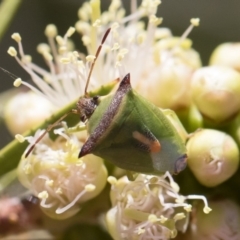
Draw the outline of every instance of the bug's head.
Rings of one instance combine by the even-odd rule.
[[[97,106],[98,106],[99,102],[99,96],[89,97],[89,93],[87,91],[91,76],[95,64],[104,43],[111,30],[111,28],[109,28],[105,33],[102,40],[100,45],[97,50],[95,56],[95,58],[90,68],[90,69],[86,83],[85,89],[84,93],[85,93],[83,97],[80,97],[77,103],[76,108],[76,114],[77,112],[80,116],[80,120],[83,122],[90,118],[94,111]]]
[[[99,96],[95,96],[91,98],[85,97],[83,97],[79,98],[79,99],[76,106],[77,107],[77,111],[80,116],[80,120],[83,122],[84,122],[91,117],[91,116],[98,105],[100,101],[99,100]]]

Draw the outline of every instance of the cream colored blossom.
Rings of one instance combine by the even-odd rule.
[[[47,136],[39,143],[36,146],[33,152],[26,158],[23,156],[18,167],[18,174],[20,182],[36,196],[40,199],[40,205],[42,210],[48,215],[54,218],[63,219],[71,216],[77,213],[80,209],[80,204],[94,197],[100,193],[106,184],[107,175],[107,171],[101,158],[91,155],[78,159],[78,155],[82,144],[74,134],[70,138],[64,133],[63,129],[58,129],[57,132],[60,136],[54,142]],[[30,143],[29,148],[42,133],[42,131],[38,131],[34,137],[28,137],[27,139]]]
[[[110,195],[113,208],[108,211],[106,218],[108,229],[110,233],[115,240],[132,239],[136,240],[137,239],[162,239],[164,240],[176,237],[178,231],[185,232],[188,225],[189,212],[191,211],[191,205],[187,203],[187,199],[202,199],[205,205],[204,210],[207,214],[210,210],[206,200],[203,196],[190,195],[185,197],[179,193],[179,187],[168,172],[166,174],[160,177],[140,174],[136,180],[131,182],[125,176],[117,181],[113,177],[109,177],[108,180],[112,186]]]
[[[170,30],[162,27],[158,26],[163,20],[155,15],[160,2],[155,0],[144,0],[138,7],[135,0],[131,0],[131,13],[127,16],[119,14],[124,12],[121,1],[113,1],[109,7],[108,11],[102,13],[101,15],[95,16],[94,12],[88,11],[83,15],[79,14],[80,19],[76,24],[76,28],[83,36],[82,38],[90,54],[96,47],[99,38],[109,26],[112,28],[112,37],[106,41],[109,46],[109,51],[114,51],[116,59],[112,58],[107,61],[100,61],[99,66],[101,66],[103,76],[111,74],[108,63],[112,62],[119,70],[121,80],[127,73],[131,72],[131,82],[134,88],[149,100],[160,107],[169,108],[176,110],[187,108],[191,105],[189,89],[191,76],[194,70],[201,66],[201,61],[199,55],[195,50],[191,48],[192,42],[186,38],[193,28],[199,25],[199,19],[191,19],[191,24],[181,37],[173,37]],[[96,28],[92,26],[92,19],[100,19],[102,25]],[[92,8],[92,1],[87,8],[85,3],[80,10],[81,14],[86,9]],[[146,27],[142,20],[143,16],[149,18]],[[169,89],[167,93],[165,89]]]

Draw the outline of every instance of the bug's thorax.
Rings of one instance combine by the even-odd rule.
[[[76,105],[77,111],[77,112],[80,116],[80,120],[83,122],[84,122],[91,117],[91,116],[98,105],[100,101],[99,100],[99,96],[95,96],[90,98],[91,97],[87,97],[83,96],[85,97],[80,97]]]

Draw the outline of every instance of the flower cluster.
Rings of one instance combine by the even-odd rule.
[[[45,100],[49,110],[45,116],[33,103],[41,100],[33,100],[31,110],[28,104],[22,105],[29,109],[20,113],[28,120],[26,125],[15,123],[13,118],[14,108],[7,107],[6,118],[9,127],[13,133],[22,132],[36,124],[35,118],[42,120],[49,115],[85,94],[86,83],[90,77],[88,92],[93,91],[115,79],[122,79],[127,73],[131,73],[131,85],[146,99],[159,107],[171,109],[162,111],[186,144],[189,168],[194,176],[187,171],[181,174],[189,181],[179,186],[168,172],[161,176],[138,174],[135,180],[131,181],[125,176],[118,180],[113,176],[109,177],[103,160],[93,155],[87,155],[78,159],[79,152],[90,132],[88,121],[76,129],[80,130],[87,129],[79,134],[65,127],[55,130],[55,141],[47,135],[38,142],[44,131],[37,131],[33,137],[15,136],[20,141],[26,140],[30,143],[25,153],[34,145],[32,153],[27,158],[23,155],[18,167],[18,175],[21,183],[40,199],[40,207],[49,216],[59,219],[64,219],[74,215],[80,210],[81,204],[98,195],[106,185],[107,179],[111,186],[110,196],[112,207],[106,214],[105,222],[109,232],[115,240],[130,239],[160,239],[165,240],[177,237],[177,232],[182,232],[186,238],[190,236],[204,236],[206,230],[210,236],[211,232],[199,220],[211,219],[205,214],[211,211],[206,198],[191,191],[192,177],[206,187],[216,187],[232,177],[238,171],[239,161],[240,127],[239,123],[240,99],[240,82],[239,65],[223,57],[226,52],[231,51],[232,59],[236,59],[232,45],[225,45],[216,49],[210,62],[213,66],[201,67],[200,55],[192,47],[192,41],[187,38],[191,30],[199,24],[199,19],[191,19],[189,28],[179,37],[175,37],[169,29],[159,26],[163,19],[156,16],[161,0],[143,0],[138,7],[136,0],[131,0],[131,13],[126,16],[121,0],[112,0],[108,10],[101,13],[100,0],[92,0],[83,4],[78,12],[79,20],[74,27],[70,27],[63,37],[58,35],[56,26],[51,24],[46,27],[45,33],[49,43],[40,44],[37,48],[48,66],[48,71],[33,63],[30,56],[24,53],[21,36],[16,32],[11,36],[18,43],[18,52],[13,46],[7,51],[29,74],[35,86],[19,78],[15,80],[14,86],[24,85],[30,89],[29,94],[36,94]],[[74,49],[69,39],[75,30],[82,35],[82,39],[87,51],[87,55]],[[138,140],[145,145],[155,141],[155,137],[138,134]],[[191,205],[188,200],[203,200],[204,206]],[[111,31],[102,44],[104,34],[110,27]],[[225,224],[216,222],[216,232]],[[218,204],[213,203],[213,211],[219,211]],[[236,211],[235,218],[238,224],[240,214]],[[229,203],[230,208],[239,209],[235,204]],[[224,217],[228,211],[223,210],[220,215]],[[202,194],[203,186],[195,191]],[[96,51],[101,49],[96,61]],[[126,150],[126,158],[132,159]],[[234,186],[239,188],[239,179]],[[110,138],[108,147],[112,145]],[[183,195],[180,190],[188,194]],[[173,115],[172,109],[177,115]],[[118,124],[114,120],[112,124]],[[238,45],[233,46],[238,49]]]
[[[75,135],[69,136],[63,133],[63,129],[57,129],[56,131],[59,136],[54,142],[47,136],[38,144],[36,146],[33,152],[28,158],[22,157],[18,169],[18,174],[20,182],[27,188],[32,191],[34,195],[40,199],[40,205],[43,211],[48,215],[54,218],[61,219],[67,218],[77,213],[80,209],[79,204],[84,202],[94,197],[100,193],[105,186],[107,179],[107,170],[101,158],[91,155],[78,159],[79,150],[81,147],[82,143]],[[34,144],[37,138],[44,132],[38,131],[34,137],[26,137],[30,144],[29,147]]]
[[[108,180],[112,186],[110,194],[113,208],[108,211],[106,219],[109,231],[114,239],[164,239],[175,238],[178,231],[185,232],[189,222],[189,213],[192,209],[192,206],[185,201],[188,199],[202,199],[204,202],[204,212],[208,213],[212,210],[208,207],[206,199],[202,196],[184,196],[179,193],[179,187],[170,174],[167,172],[163,177],[139,174],[135,181],[131,182],[125,177],[121,178],[117,180],[113,177],[109,177]]]

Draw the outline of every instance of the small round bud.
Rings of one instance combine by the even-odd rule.
[[[192,77],[191,90],[192,97],[198,109],[205,118],[211,120],[212,122],[219,123],[232,119],[239,112],[240,108],[240,74],[236,71],[228,67],[222,66],[213,66],[209,67],[204,67],[196,71]]]
[[[52,112],[53,108],[50,102],[44,98],[32,92],[28,92],[26,93],[19,93],[9,100],[4,109],[4,115],[6,124],[10,132],[14,135],[18,133],[22,133],[39,124],[43,121],[48,117],[49,117]]]
[[[225,199],[221,200],[210,200],[209,203],[213,211],[207,215],[202,212],[202,208],[203,206],[201,202],[196,203],[194,208],[191,220],[189,230],[184,238],[184,239],[189,240],[203,240],[222,239],[227,240],[240,239],[240,209],[238,205],[234,202],[230,200]]]
[[[240,71],[240,43],[238,42],[234,43],[224,43],[219,45],[213,52],[210,58],[210,65],[218,65],[227,66],[232,68],[238,71]]]
[[[190,80],[192,75],[193,69],[186,65],[187,64],[178,63],[171,61],[169,61],[164,63],[159,66],[159,74],[153,78],[150,78],[147,82],[145,78],[138,86],[138,91],[145,97],[153,103],[158,106],[162,108],[169,108],[175,110],[181,110],[189,107],[191,102],[189,89],[190,87]]]
[[[197,131],[192,135],[187,144],[188,164],[189,167],[199,182],[204,185],[208,187],[213,187],[218,185],[230,178],[237,170],[239,165],[239,152],[238,147],[232,137],[223,132],[215,130],[207,129],[204,129]]]

